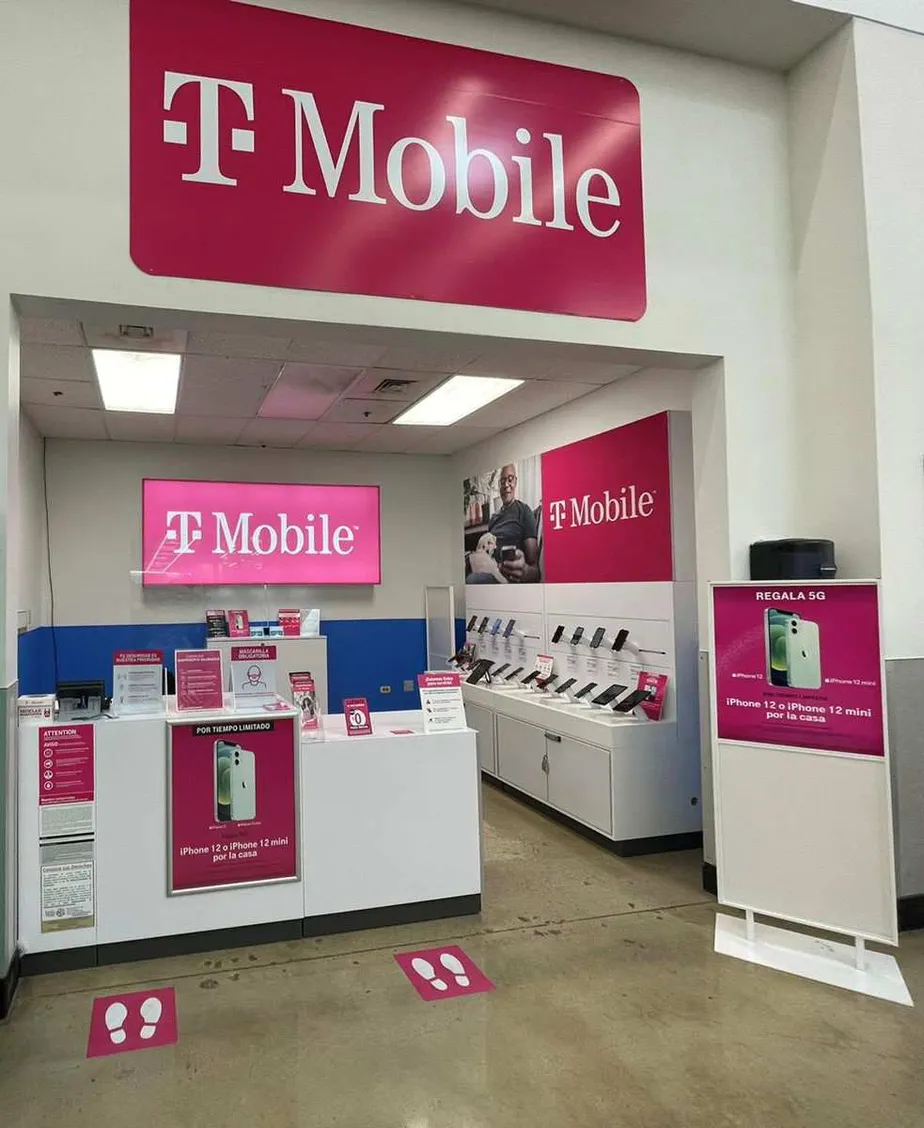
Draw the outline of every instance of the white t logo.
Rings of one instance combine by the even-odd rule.
[[[176,549],[177,555],[194,553],[193,545],[197,542],[202,540],[203,535],[201,530],[202,520],[201,513],[188,511],[167,511],[166,518],[167,527],[165,540],[172,543],[177,541],[179,535],[179,545]],[[179,534],[176,528],[171,527],[177,519],[179,524]],[[194,523],[195,527],[190,526]]]
[[[183,173],[184,181],[235,186],[238,181],[223,174],[220,167],[219,120],[219,94],[221,87],[229,90],[237,96],[245,109],[248,121],[254,121],[254,93],[253,84],[167,71],[164,75],[164,110],[170,112],[177,91],[190,84],[195,84],[199,90],[200,165],[196,173]],[[165,143],[186,145],[188,133],[187,122],[168,119],[164,121],[163,138]],[[254,152],[255,135],[253,130],[236,128],[231,130],[231,146],[234,151]]]
[[[550,519],[555,529],[559,530],[564,519],[566,508],[566,503],[563,499],[550,502]]]

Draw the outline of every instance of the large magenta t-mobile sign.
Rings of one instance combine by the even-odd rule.
[[[381,583],[379,505],[379,487],[371,486],[278,484],[146,479],[143,483],[143,582],[144,586],[274,584],[376,584]]]
[[[630,320],[640,319],[646,307],[639,94],[630,80],[399,35],[226,0],[131,0],[131,255],[137,267],[150,274]]]

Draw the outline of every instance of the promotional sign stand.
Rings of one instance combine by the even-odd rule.
[[[715,934],[716,952],[905,1005],[914,1005],[894,957],[865,949],[867,940],[897,946],[898,936],[889,760],[877,583],[870,581],[773,582],[712,585],[712,740],[719,903],[744,910],[744,919],[717,914]],[[755,913],[852,938],[849,945],[757,922]]]

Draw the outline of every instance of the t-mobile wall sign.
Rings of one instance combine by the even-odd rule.
[[[632,320],[641,318],[646,304],[639,94],[625,78],[458,47],[226,0],[131,0],[131,255],[142,271],[161,275]]]
[[[143,580],[144,586],[259,584],[377,584],[381,582],[378,486],[342,486],[145,479],[142,485],[143,533]]]

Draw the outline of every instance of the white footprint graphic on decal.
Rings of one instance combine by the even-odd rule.
[[[142,1004],[140,1010],[141,1015],[145,1022],[140,1031],[140,1037],[145,1040],[152,1038],[156,1032],[156,1027],[162,1015],[163,1006],[160,1000],[155,997],[149,997]]]
[[[462,963],[455,955],[447,952],[440,955],[440,963],[450,972],[454,975],[458,985],[467,989],[470,985],[470,980]]]
[[[112,1044],[121,1045],[126,1039],[126,1033],[123,1027],[128,1015],[127,1009],[122,1002],[114,1002],[108,1007],[105,1013],[104,1019]]]
[[[411,962],[411,966],[416,973],[432,985],[436,990],[443,991],[447,990],[447,983],[442,979],[436,977],[436,972],[432,964],[422,957],[415,957]]]

